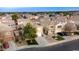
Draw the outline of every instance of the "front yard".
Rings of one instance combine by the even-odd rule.
[[[26,45],[28,46],[29,45],[38,45],[37,41],[35,39],[31,40],[30,39],[26,39],[24,40],[20,40],[14,43],[18,46],[18,47]]]
[[[32,40],[28,40],[26,41],[28,45],[38,45],[37,41],[34,39]]]

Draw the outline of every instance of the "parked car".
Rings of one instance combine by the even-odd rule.
[[[56,34],[59,34],[57,35],[64,36],[68,36],[67,33],[68,32],[60,32]]]
[[[7,49],[8,47],[9,49],[9,45],[8,42],[4,42],[3,44],[3,48]]]
[[[79,32],[74,32],[75,35],[79,35]]]

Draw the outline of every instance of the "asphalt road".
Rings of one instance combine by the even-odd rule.
[[[79,49],[79,39],[74,41],[73,41],[60,44],[54,46],[42,47],[31,48],[27,48],[19,50],[20,51],[78,51]]]

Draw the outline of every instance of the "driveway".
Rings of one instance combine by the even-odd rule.
[[[41,37],[37,37],[36,40],[40,47],[41,46],[45,46],[49,43],[48,42],[45,38],[40,36]]]
[[[10,51],[18,49],[17,48],[16,44],[14,43],[16,42],[11,41],[7,42],[9,43],[9,48],[7,49],[4,50],[6,51]]]

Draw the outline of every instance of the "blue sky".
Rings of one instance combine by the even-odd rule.
[[[0,12],[41,12],[50,11],[54,12],[59,11],[79,11],[79,7],[0,7]]]

